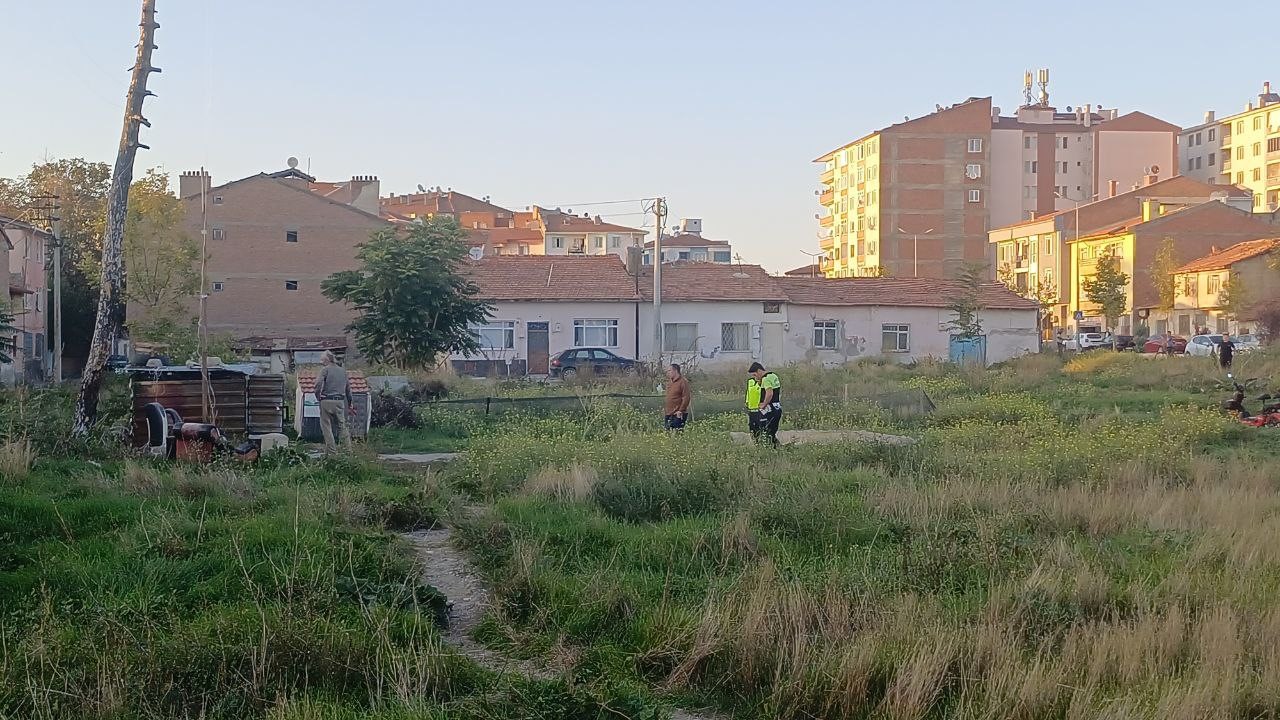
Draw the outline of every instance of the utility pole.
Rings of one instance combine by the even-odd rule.
[[[72,428],[72,436],[85,437],[97,416],[99,396],[108,358],[113,351],[124,319],[125,307],[124,291],[126,271],[123,258],[123,244],[128,205],[128,194],[132,181],[137,149],[150,149],[139,141],[140,128],[152,124],[142,115],[145,98],[154,94],[147,89],[147,81],[151,73],[161,71],[152,65],[155,32],[159,25],[155,19],[156,0],[142,0],[139,41],[129,89],[127,94],[123,126],[107,199],[106,228],[103,245],[99,300],[89,355],[76,404]]]
[[[654,320],[654,358],[660,366],[663,350],[664,331],[661,314],[662,290],[661,281],[663,258],[662,251],[662,234],[666,213],[665,198],[656,198],[653,205],[653,210],[655,217],[656,231],[653,256],[654,274],[654,308],[653,312]]]
[[[63,379],[62,340],[62,225],[60,215],[55,215],[52,222],[53,246],[52,268],[53,278],[52,309],[53,341],[52,345],[53,363],[53,382],[60,385]],[[55,213],[61,208],[55,203]]]

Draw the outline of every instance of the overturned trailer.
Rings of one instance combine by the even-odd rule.
[[[204,417],[201,369],[196,366],[181,365],[177,366],[131,367],[126,370],[131,379],[134,442],[139,446],[147,444],[149,436],[147,406],[153,402],[173,410],[182,418],[216,425],[227,436],[244,438],[284,432],[286,396],[284,375],[262,373],[255,364],[233,364],[208,368],[211,417]]]

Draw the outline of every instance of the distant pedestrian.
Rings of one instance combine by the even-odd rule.
[[[681,365],[672,363],[667,370],[668,383],[665,390],[664,409],[664,426],[670,430],[682,430],[686,423],[691,402],[691,391],[688,381],[682,374]]]
[[[350,450],[352,443],[348,420],[348,414],[354,415],[354,406],[347,372],[337,364],[336,356],[330,351],[326,351],[322,357],[323,366],[315,381],[314,392],[320,407],[320,422],[326,453],[332,454],[337,451],[336,439],[340,438],[344,450]]]
[[[1175,345],[1171,331],[1166,330],[1162,339],[1162,352],[1167,357],[1171,357],[1174,352]]]
[[[1230,335],[1224,333],[1217,347],[1217,353],[1220,367],[1225,370],[1231,370],[1235,346],[1233,342],[1230,338]]]
[[[747,402],[750,432],[757,442],[768,442],[773,448],[778,446],[777,434],[782,416],[781,391],[781,382],[777,374],[766,370],[762,363],[756,362],[750,366],[747,388]]]

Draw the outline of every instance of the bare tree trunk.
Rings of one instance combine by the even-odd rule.
[[[155,19],[155,0],[143,0],[137,56],[127,97],[123,129],[107,201],[106,231],[103,246],[99,303],[90,351],[75,409],[72,435],[85,436],[97,415],[99,395],[107,361],[113,350],[124,320],[125,302],[124,298],[125,272],[123,249],[129,190],[132,183],[136,150],[147,147],[139,142],[140,126],[150,124],[142,115],[144,99],[150,94],[146,86],[150,73],[161,71],[151,65],[155,31],[159,26]]]

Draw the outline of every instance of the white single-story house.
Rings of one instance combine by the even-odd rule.
[[[590,257],[499,256],[468,263],[466,271],[493,309],[489,322],[472,329],[483,343],[477,354],[450,357],[457,372],[476,375],[516,376],[548,374],[549,360],[564,350],[580,347],[602,347],[624,357],[672,362],[703,370],[744,369],[756,360],[773,367],[804,363],[835,365],[870,357],[889,357],[904,363],[928,359],[946,360],[952,355],[951,301],[963,291],[957,282],[927,278],[804,278],[771,276],[758,266],[676,262],[662,266],[662,351],[655,352],[653,267],[641,268],[636,278],[616,255]],[[980,287],[986,363],[995,363],[1039,350],[1038,306],[997,283]]]

